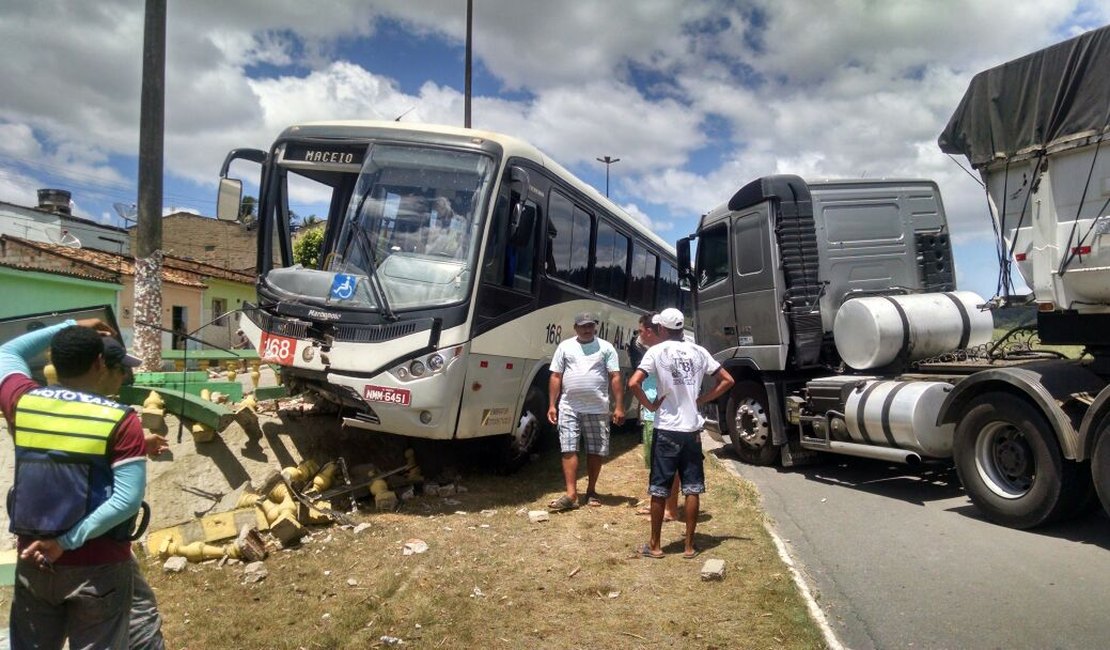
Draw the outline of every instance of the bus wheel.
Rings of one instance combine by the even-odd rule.
[[[1095,445],[1091,459],[1091,469],[1094,485],[1104,509],[1110,515],[1110,423],[1102,428],[1101,434]]]
[[[733,389],[727,403],[727,426],[732,448],[739,458],[746,463],[762,466],[772,465],[779,456],[779,449],[773,444],[769,416],[766,392],[762,385],[753,381],[738,381]]]
[[[499,470],[503,473],[511,473],[522,467],[535,447],[542,433],[547,429],[546,422],[545,396],[538,387],[532,387],[529,391],[520,414],[514,423],[514,432],[502,437]]]
[[[1052,430],[1043,414],[1024,400],[1009,394],[993,393],[972,400],[956,427],[953,452],[957,473],[971,500],[989,521],[1007,526],[1022,529],[1033,528],[1075,511],[1084,491],[1082,466],[1063,458]]]

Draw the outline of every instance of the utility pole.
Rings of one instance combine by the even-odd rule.
[[[134,349],[143,362],[142,370],[161,371],[162,361],[161,331],[138,323],[145,323],[160,326],[162,322],[162,215],[166,13],[166,0],[145,0],[145,11],[138,172],[138,216],[134,284]]]
[[[472,92],[471,88],[472,48],[472,30],[473,0],[467,0],[466,29],[465,56],[464,104],[464,128],[471,128],[471,98]]]
[[[613,158],[607,155],[603,157],[596,158],[596,160],[605,164],[606,166],[606,173],[605,196],[609,198],[609,171],[610,165],[620,161],[620,158]]]

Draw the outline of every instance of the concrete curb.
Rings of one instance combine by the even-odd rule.
[[[791,555],[785,542],[778,534],[769,518],[764,514],[762,521],[764,527],[773,541],[780,558],[788,568],[795,584],[806,604],[809,614],[822,633],[827,647],[831,650],[846,650],[844,645],[840,642],[831,626],[825,613],[815,599],[809,585],[805,579]],[[734,465],[734,461],[723,460],[715,455],[710,456],[730,473],[742,480],[747,480],[738,471]],[[711,451],[725,446],[703,431],[702,437],[703,451]]]

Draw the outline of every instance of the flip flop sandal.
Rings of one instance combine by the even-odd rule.
[[[683,559],[694,559],[700,555],[700,550],[695,548],[692,552],[684,552],[682,555]]]
[[[575,509],[579,507],[577,503],[565,494],[547,504],[548,510],[552,512],[561,512]]]
[[[594,495],[587,495],[586,504],[591,507],[598,507],[602,506],[602,503],[597,495],[593,494]]]
[[[638,546],[637,550],[637,554],[643,558],[656,559],[663,559],[666,555],[661,552],[657,555],[651,550],[650,545],[645,543]]]

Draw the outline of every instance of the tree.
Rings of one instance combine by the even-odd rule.
[[[241,221],[247,221],[255,217],[257,206],[257,200],[252,196],[247,195],[243,197],[240,206],[239,216]]]
[[[310,228],[304,230],[293,244],[293,260],[306,268],[318,268],[320,260],[322,246],[324,238],[324,232],[322,228]]]

